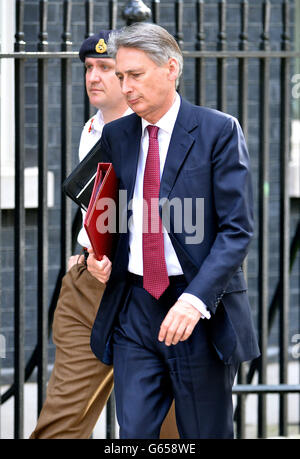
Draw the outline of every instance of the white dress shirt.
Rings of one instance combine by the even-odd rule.
[[[143,179],[145,166],[149,143],[149,134],[146,128],[150,123],[142,118],[142,134],[140,150],[138,162],[136,179],[132,203],[132,216],[129,225],[129,258],[128,271],[137,275],[143,276],[142,240],[143,216]],[[162,177],[163,170],[168,150],[171,137],[180,106],[180,96],[176,93],[175,101],[169,111],[155,124],[159,129],[158,134],[160,165],[160,177]],[[184,274],[168,234],[165,228],[163,228],[164,246],[165,256],[168,275],[171,276]],[[200,311],[203,317],[210,318],[210,314],[205,305],[199,298],[191,294],[183,293],[179,299],[187,301]]]

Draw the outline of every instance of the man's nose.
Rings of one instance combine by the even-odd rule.
[[[90,75],[90,80],[93,81],[100,81],[101,79],[101,74],[97,69],[93,69]]]
[[[124,95],[128,94],[132,90],[131,86],[130,86],[127,78],[124,78],[121,85],[121,90]]]

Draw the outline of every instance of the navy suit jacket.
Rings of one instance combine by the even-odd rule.
[[[197,243],[187,243],[187,238],[192,237],[191,228],[183,224],[181,232],[176,231],[175,212],[164,213],[164,205],[160,207],[161,215],[169,214],[170,220],[169,235],[188,284],[185,292],[199,297],[206,305],[211,313],[211,319],[205,321],[211,341],[222,360],[226,363],[230,363],[234,357],[240,361],[249,360],[258,356],[259,352],[248,299],[246,284],[241,266],[246,254],[253,230],[252,194],[248,152],[240,125],[234,117],[218,111],[193,105],[182,99],[181,104],[170,142],[160,187],[160,199],[165,198],[170,201],[174,198],[189,198],[194,220],[196,211],[196,198],[203,198],[204,224],[203,239]],[[119,180],[120,189],[127,191],[127,202],[131,200],[133,196],[142,131],[140,118],[135,113],[107,124],[104,128],[99,144],[99,158],[103,161],[112,162]],[[105,363],[111,363],[109,349],[109,339],[119,311],[124,302],[126,293],[126,276],[128,264],[129,242],[128,231],[124,231],[119,234],[110,279],[107,284],[93,328],[91,338],[91,347],[96,356]],[[131,213],[124,206],[121,220],[126,223]],[[185,211],[182,205],[182,216]]]

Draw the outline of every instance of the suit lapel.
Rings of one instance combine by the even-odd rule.
[[[129,118],[130,123],[125,127],[125,135],[127,140],[122,145],[122,174],[126,188],[128,192],[128,201],[132,199],[133,195],[136,176],[142,131],[141,120],[136,114],[132,114]]]
[[[160,186],[160,198],[168,198],[176,180],[178,174],[195,140],[191,133],[198,125],[193,114],[192,105],[186,101],[182,99],[178,115],[176,120],[171,138]],[[122,175],[124,179],[124,183],[128,192],[128,201],[132,199],[134,190],[139,155],[142,130],[141,118],[137,114],[132,114],[128,119],[128,123],[124,129],[125,134],[127,141],[123,143],[122,154]]]
[[[161,180],[160,191],[160,198],[168,198],[176,180],[178,174],[195,140],[191,133],[191,132],[198,125],[193,114],[192,105],[182,99],[178,115],[176,120],[171,138],[169,147],[163,172]]]

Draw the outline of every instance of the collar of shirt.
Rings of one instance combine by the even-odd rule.
[[[168,136],[171,136],[176,120],[179,110],[181,101],[179,95],[176,91],[175,99],[173,104],[171,107],[155,125],[155,126],[159,127],[159,129],[164,131],[170,135]],[[145,130],[147,126],[151,124],[149,122],[142,118],[142,131],[144,136],[147,131],[145,131]]]
[[[129,107],[128,107],[124,114],[123,113],[122,117],[127,116],[133,113],[133,110]]]
[[[160,170],[160,176],[161,178],[164,167],[171,138],[173,130],[176,120],[180,106],[181,101],[180,97],[177,92],[175,98],[173,105],[168,111],[155,125],[159,127],[158,136],[159,148]],[[144,119],[142,119],[142,129],[143,134],[141,138],[141,147],[139,163],[138,174],[141,174],[143,177],[149,142],[149,136],[146,127],[151,124]]]
[[[103,128],[105,123],[104,120],[102,112],[99,108],[93,119],[92,126],[92,130],[102,133]],[[128,107],[122,116],[122,117],[125,116],[129,115],[133,112],[131,108]]]
[[[95,115],[93,120],[92,129],[99,132],[103,132],[102,131],[104,125],[104,121],[102,113],[100,109],[99,109]]]

